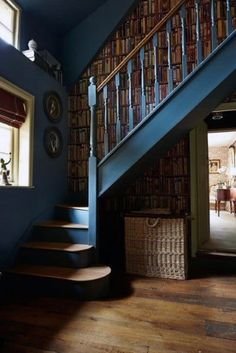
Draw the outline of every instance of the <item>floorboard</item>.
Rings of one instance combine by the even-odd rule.
[[[30,296],[30,287],[27,298],[11,297],[6,298],[1,302],[0,311],[0,353],[123,353],[236,353],[236,276],[218,275],[207,275],[201,274],[198,278],[182,281],[135,277],[119,277],[114,281],[112,295],[109,299],[102,301],[79,302],[73,299],[50,297]]]

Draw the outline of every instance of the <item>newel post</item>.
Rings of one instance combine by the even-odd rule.
[[[90,80],[90,84],[88,88],[88,101],[90,109],[90,151],[89,162],[88,189],[88,195],[89,217],[89,244],[93,245],[93,246],[97,247],[97,215],[98,211],[97,202],[97,152],[96,154],[97,146],[97,132],[96,109],[96,87],[95,78],[91,76]]]

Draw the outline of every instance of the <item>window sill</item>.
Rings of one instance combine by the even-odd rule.
[[[5,189],[35,189],[35,186],[25,186],[9,185],[0,185],[0,190]]]

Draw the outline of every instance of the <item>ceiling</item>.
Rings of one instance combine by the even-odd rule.
[[[230,146],[235,140],[236,142],[236,130],[234,131],[226,132],[208,133],[208,145],[209,147],[222,146]]]
[[[100,6],[108,0],[15,0],[21,7],[25,11],[30,15],[35,18],[36,16],[42,23],[42,25],[46,27],[53,33],[61,35],[69,31],[74,27],[80,22],[87,17]]]

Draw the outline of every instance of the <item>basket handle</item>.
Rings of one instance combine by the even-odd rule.
[[[160,220],[160,218],[153,219],[155,220],[154,221],[153,223],[150,223],[150,218],[147,218],[146,220],[146,224],[148,227],[155,228],[158,224]]]

